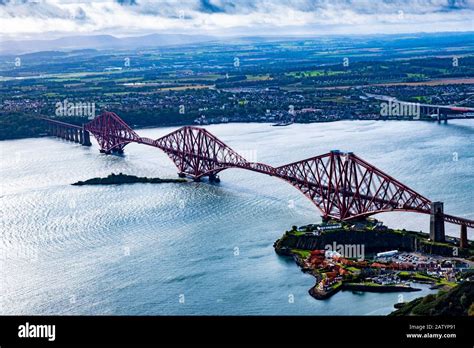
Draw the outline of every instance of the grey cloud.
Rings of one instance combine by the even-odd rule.
[[[372,26],[380,30],[384,24],[392,25],[390,32],[396,31],[398,24],[400,29],[410,27],[415,31],[419,28],[423,31],[439,31],[440,26],[457,30],[472,30],[472,19],[474,15],[474,0],[277,0],[104,0],[100,1],[72,0],[45,0],[40,2],[24,0],[0,0],[0,20],[13,24],[9,26],[10,34],[25,32],[35,32],[31,26],[43,28],[50,26],[53,33],[56,29],[55,24],[49,24],[55,20],[66,31],[74,32],[85,28],[82,24],[87,22],[87,30],[98,32],[106,31],[119,34],[131,31],[149,33],[157,30],[184,31],[213,30],[218,33],[225,31],[229,33],[233,30],[273,33],[276,28],[291,27],[300,29],[338,31],[345,27],[348,33],[352,33],[357,25],[365,31]],[[397,15],[401,10],[404,15],[404,23],[397,23]],[[439,23],[439,26],[433,27],[433,23]]]

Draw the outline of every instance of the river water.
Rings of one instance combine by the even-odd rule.
[[[89,148],[52,138],[0,141],[0,277],[0,314],[39,314],[220,315],[226,314],[341,315],[383,315],[392,311],[394,303],[427,294],[431,291],[421,284],[422,292],[381,294],[342,292],[325,301],[313,300],[306,291],[314,284],[314,278],[301,272],[293,261],[277,256],[271,245],[290,226],[319,222],[320,218],[313,205],[297,190],[280,180],[256,173],[233,169],[220,173],[221,184],[196,183],[151,185],[139,184],[116,186],[70,186],[75,181],[121,172],[134,175],[156,177],[176,177],[176,169],[170,160],[158,149],[136,144],[127,145],[124,157],[100,155],[96,143]],[[229,124],[207,126],[208,130],[249,159],[277,166],[334,150],[351,151],[431,199],[444,201],[446,213],[474,219],[474,121],[459,120],[448,123],[352,121],[273,127],[267,124]],[[420,214],[388,213],[376,216],[389,226],[428,231],[430,217]],[[156,138],[169,133],[173,128],[138,130],[139,135]],[[447,225],[448,234],[459,235],[458,226]]]

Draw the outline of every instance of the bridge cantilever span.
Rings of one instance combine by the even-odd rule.
[[[100,146],[100,151],[109,154],[112,152],[122,153],[125,146],[131,142],[141,142],[141,138],[117,115],[111,112],[103,112],[101,115],[85,125],[85,129],[95,136]]]
[[[441,220],[467,227],[474,228],[474,221],[445,214],[439,210],[439,206],[384,172],[354,154],[335,151],[277,167],[261,163],[249,162],[223,142],[205,129],[191,126],[182,127],[156,140],[141,137],[113,112],[105,112],[83,126],[84,130],[91,133],[96,138],[102,152],[108,154],[115,152],[121,153],[126,145],[133,142],[158,148],[165,152],[177,167],[180,176],[188,176],[196,180],[206,176],[213,180],[220,171],[230,168],[240,168],[277,177],[289,183],[303,193],[321,212],[324,218],[333,218],[343,221],[364,217],[383,212],[402,211],[430,214],[436,218],[436,225]],[[46,119],[49,123],[57,123],[58,121]],[[435,239],[444,239],[444,228],[441,237]],[[69,125],[73,128],[78,126]]]

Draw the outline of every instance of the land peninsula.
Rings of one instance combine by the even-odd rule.
[[[298,227],[294,226],[273,244],[277,254],[293,258],[302,271],[313,275],[316,279],[315,285],[309,290],[309,294],[320,301],[326,299],[340,291],[387,292],[398,292],[419,291],[415,284],[420,283],[429,284],[431,289],[438,289],[445,292],[467,282],[463,287],[472,286],[474,278],[474,249],[471,241],[468,247],[461,249],[457,238],[447,237],[445,243],[435,243],[430,241],[427,234],[419,232],[391,229],[375,219],[368,218],[352,222],[339,222],[332,220],[319,224],[314,224]],[[403,304],[397,304],[398,309]]]

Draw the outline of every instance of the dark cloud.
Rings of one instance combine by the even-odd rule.
[[[461,9],[469,7],[469,5],[466,0],[448,0],[448,2],[446,6],[445,5],[445,9],[454,10]]]
[[[207,13],[217,13],[226,12],[224,9],[211,3],[211,1],[209,0],[200,0],[200,6],[199,10],[202,12]]]
[[[75,12],[74,17],[76,20],[85,21],[87,19],[87,15],[85,11],[80,7],[76,10],[76,14]]]
[[[15,4],[21,4],[36,3],[39,1],[35,0],[37,1],[31,0],[0,0],[0,5]]]
[[[137,5],[137,1],[135,0],[116,0],[116,2],[123,6],[132,6]]]

